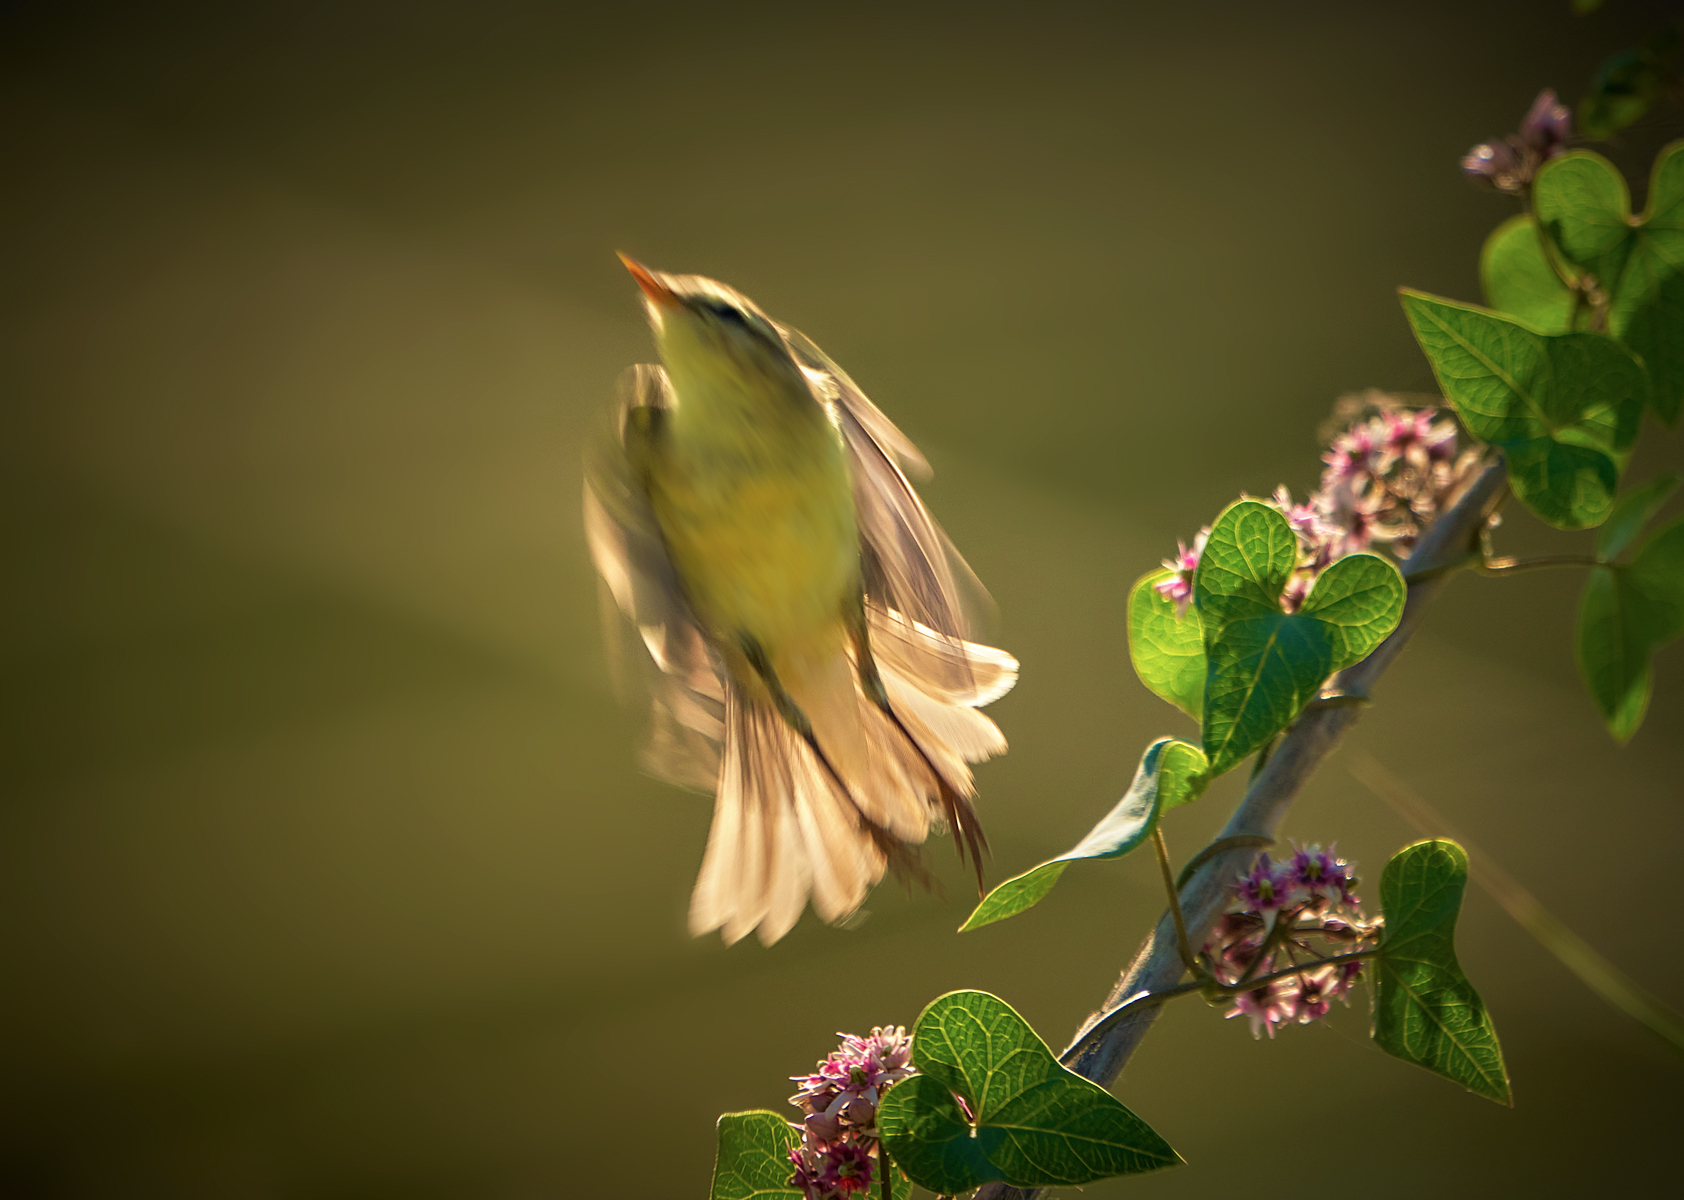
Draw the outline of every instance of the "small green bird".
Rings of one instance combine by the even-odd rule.
[[[927,882],[915,851],[934,825],[946,824],[978,872],[986,843],[970,799],[976,794],[969,765],[1006,750],[998,726],[977,711],[1013,687],[1018,665],[1008,653],[971,642],[960,586],[975,580],[913,490],[905,471],[929,472],[918,450],[811,341],[770,319],[741,293],[708,278],[657,273],[621,255],[641,289],[663,366],[635,365],[623,379],[617,427],[587,471],[583,515],[593,559],[619,609],[635,623],[654,666],[654,728],[645,764],[662,777],[716,793],[716,807],[688,918],[694,935],[720,928],[728,943],[755,929],[768,946],[793,927],[808,899],[826,922],[846,919],[890,866]]]

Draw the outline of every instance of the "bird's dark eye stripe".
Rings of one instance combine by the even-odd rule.
[[[715,302],[708,305],[710,312],[716,317],[747,327],[749,323],[745,314],[733,305],[721,302]]]

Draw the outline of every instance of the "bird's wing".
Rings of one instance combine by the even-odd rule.
[[[850,456],[867,597],[875,607],[888,609],[956,644],[971,636],[970,611],[978,601],[986,602],[986,592],[924,506],[907,477],[908,471],[927,478],[929,465],[911,441],[864,395],[855,383],[807,337],[794,329],[781,327],[789,345],[820,397],[834,404]]]
[[[712,793],[718,781],[725,714],[722,669],[705,640],[688,603],[649,503],[646,484],[647,453],[672,405],[670,385],[662,367],[640,363],[621,376],[614,428],[604,433],[587,460],[584,491],[584,526],[593,561],[613,602],[632,622],[658,671],[651,674],[653,725],[644,764],[654,774],[673,782]],[[620,646],[619,625],[614,621],[607,644]]]

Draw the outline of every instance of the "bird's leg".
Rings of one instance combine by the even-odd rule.
[[[874,705],[888,718],[917,753],[937,783],[938,801],[947,817],[961,860],[966,858],[967,847],[977,878],[979,897],[985,893],[981,856],[988,851],[988,842],[976,818],[973,806],[954,788],[894,710],[870,649],[869,632],[863,593],[859,593],[845,607],[844,617],[855,651],[855,665],[861,688]]]

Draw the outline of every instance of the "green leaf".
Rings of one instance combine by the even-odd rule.
[[[1372,1039],[1390,1054],[1423,1067],[1499,1103],[1512,1104],[1507,1076],[1494,1026],[1478,994],[1461,969],[1454,952],[1454,932],[1468,873],[1467,857],[1460,846],[1448,840],[1430,840],[1408,846],[1392,858],[1381,875],[1380,890],[1385,923],[1378,965]]]
[[[1624,306],[1612,318],[1611,325],[1627,346],[1642,358],[1649,373],[1651,405],[1658,419],[1668,426],[1675,425],[1684,406],[1684,271],[1672,275],[1657,284],[1644,303],[1628,312]]]
[[[1684,398],[1684,144],[1682,140],[1663,149],[1654,163],[1645,213],[1632,217],[1625,180],[1609,161],[1590,151],[1573,151],[1541,167],[1532,192],[1536,214],[1572,266],[1593,276],[1611,298],[1607,330],[1641,358],[1650,378],[1650,401],[1658,417],[1668,425],[1676,421]]]
[[[1202,795],[1210,781],[1208,759],[1201,749],[1186,742],[1165,738],[1159,764],[1159,782],[1160,814],[1196,800]]]
[[[1548,523],[1565,530],[1601,524],[1610,510],[1620,474],[1615,460],[1600,450],[1546,438],[1514,442],[1504,446],[1512,487],[1518,498]]]
[[[1069,1186],[1176,1165],[1182,1160],[1158,1134],[1102,1088],[1063,1068],[1043,1041],[1009,1005],[985,992],[959,991],[938,998],[924,1010],[914,1028],[913,1061],[921,1073],[894,1086],[885,1096],[877,1118],[882,1138],[895,1162],[919,1186],[944,1195],[956,1195],[997,1179],[1019,1187]],[[961,1096],[975,1119],[968,1119],[953,1095]]]
[[[758,1110],[722,1115],[718,1122],[718,1146],[710,1200],[755,1200],[773,1197],[801,1197],[802,1192],[790,1184],[794,1174],[788,1155],[799,1139],[797,1133],[783,1117],[770,1111]]]
[[[1069,863],[1085,859],[1114,859],[1131,852],[1150,836],[1162,812],[1199,798],[1208,782],[1206,757],[1200,749],[1176,738],[1160,738],[1147,747],[1128,790],[1115,806],[1073,849],[997,886],[985,897],[958,931],[966,932],[1016,915],[1037,903],[1052,889]]]
[[[1574,314],[1575,297],[1551,269],[1540,244],[1538,229],[1530,216],[1522,214],[1509,218],[1488,237],[1481,252],[1480,271],[1483,289],[1488,305],[1552,334],[1569,331]]]
[[[1608,519],[1598,532],[1596,547],[1597,558],[1606,561],[1616,558],[1630,543],[1677,486],[1679,478],[1676,472],[1666,472],[1649,483],[1628,493],[1618,499]]]
[[[1203,620],[1207,662],[1202,738],[1212,778],[1225,772],[1289,724],[1317,693],[1329,674],[1362,660],[1394,629],[1401,614],[1406,588],[1395,566],[1371,554],[1353,554],[1336,561],[1321,574],[1297,613],[1283,613],[1279,598],[1298,560],[1298,541],[1283,513],[1260,501],[1242,500],[1226,508],[1213,527],[1194,579],[1195,602]]]
[[[1635,439],[1648,386],[1642,364],[1610,337],[1581,332],[1547,335],[1502,314],[1405,289],[1401,292],[1405,312],[1441,386],[1471,434],[1504,450],[1516,494],[1544,519],[1564,529],[1598,525],[1609,513],[1621,466],[1617,458]]]
[[[1206,664],[1202,628],[1197,610],[1189,606],[1184,614],[1177,616],[1175,603],[1159,594],[1153,586],[1175,573],[1161,569],[1140,578],[1130,591],[1127,608],[1130,659],[1138,676],[1149,690],[1197,720],[1201,717]]]
[[[1593,151],[1575,150],[1549,162],[1540,169],[1533,188],[1533,208],[1537,219],[1569,262],[1591,273],[1612,295],[1631,248],[1629,216],[1629,192],[1623,176],[1609,161]]]
[[[1654,163],[1644,215],[1633,221],[1630,234],[1633,244],[1609,314],[1610,331],[1643,359],[1650,375],[1652,408],[1666,425],[1675,424],[1684,405],[1684,141],[1677,141],[1662,150]]]
[[[1684,633],[1684,517],[1658,529],[1629,565],[1593,568],[1581,599],[1576,647],[1580,670],[1612,736],[1622,744],[1635,734],[1645,716],[1651,689],[1651,660],[1654,650]]]
[[[1580,135],[1594,139],[1608,138],[1641,118],[1664,92],[1669,74],[1665,61],[1678,44],[1678,34],[1669,26],[1643,44],[1614,54],[1600,65],[1590,91],[1580,102],[1576,124]]]

